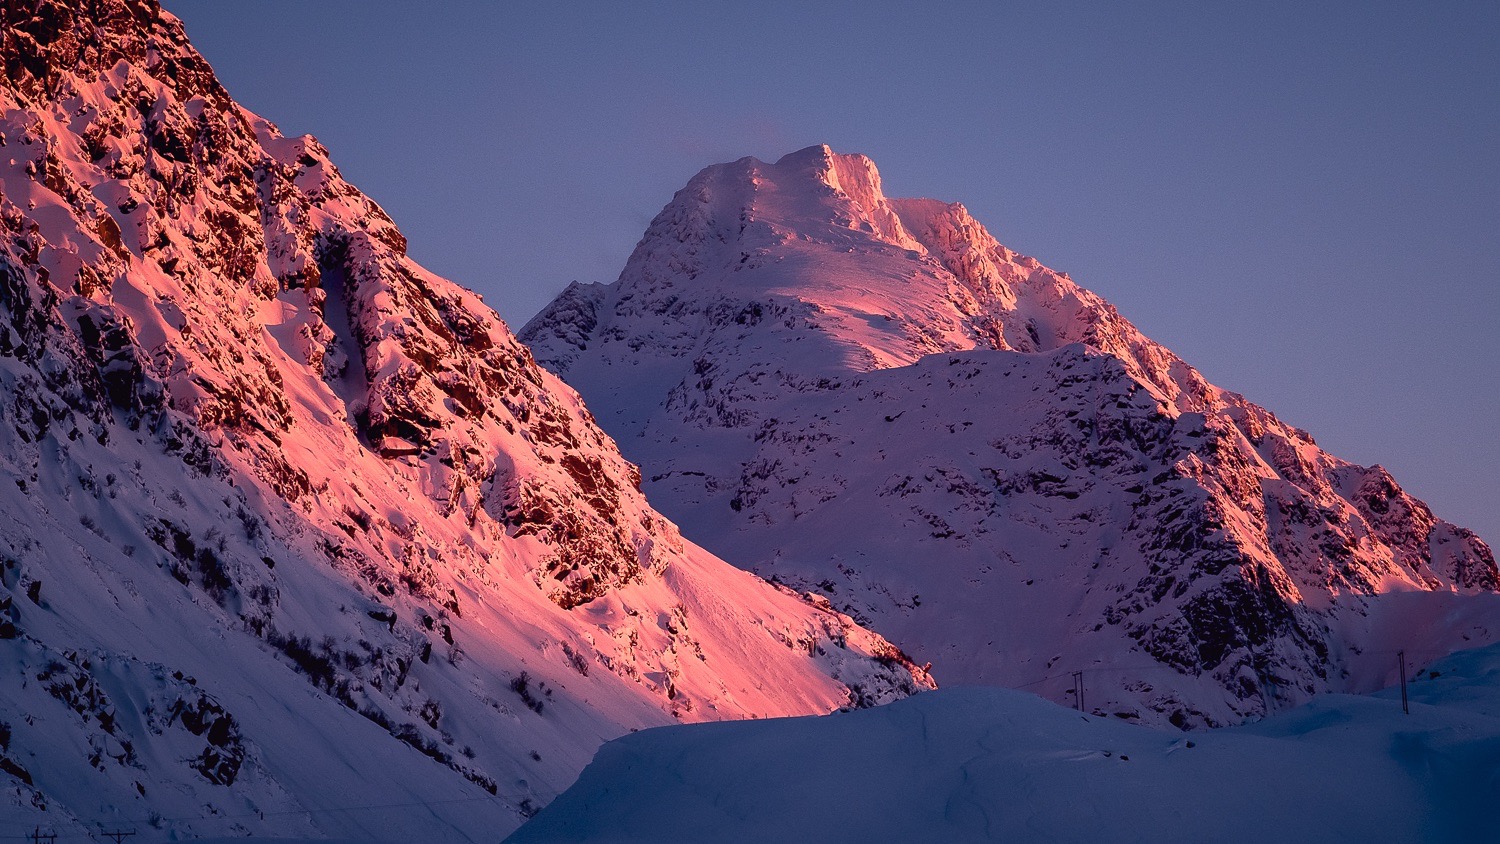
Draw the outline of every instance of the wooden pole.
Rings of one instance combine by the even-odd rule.
[[[1409,715],[1409,708],[1407,690],[1407,682],[1406,669],[1404,657],[1404,650],[1400,650],[1397,654],[1401,688],[1401,697],[1403,709],[1403,713]]]

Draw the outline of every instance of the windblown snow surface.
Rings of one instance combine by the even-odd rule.
[[[576,387],[628,457],[641,464],[650,499],[694,540],[727,560],[806,591],[877,629],[948,683],[1024,686],[1062,701],[1073,671],[1088,671],[1095,704],[1154,723],[1221,725],[1262,717],[1321,693],[1380,689],[1396,647],[1428,659],[1500,637],[1495,558],[1474,533],[1441,520],[1379,467],[1359,467],[1321,450],[1310,435],[1203,376],[1072,279],[1001,245],[959,204],[885,197],[873,162],[816,145],[769,163],[749,158],[704,169],[658,214],[614,285],[573,285],[521,331],[539,361]]]
[[[830,716],[649,730],[608,743],[574,786],[507,841],[516,844],[532,842],[1001,841],[1104,842],[1492,842],[1500,839],[1500,647],[1490,646],[1453,655],[1421,671],[1410,684],[1410,714],[1404,716],[1397,687],[1368,696],[1324,694],[1305,705],[1255,724],[1186,733],[1127,724],[1116,718],[1084,715],[1025,693],[991,688],[947,688],[877,709]]]

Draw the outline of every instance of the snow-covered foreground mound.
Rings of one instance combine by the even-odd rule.
[[[607,744],[576,785],[513,836],[511,842],[552,841],[1308,841],[1494,841],[1500,833],[1493,815],[1500,785],[1500,647],[1458,653],[1420,673],[1410,686],[1410,715],[1403,715],[1398,688],[1370,696],[1324,695],[1295,710],[1252,725],[1183,734],[1084,715],[1020,692],[986,688],[946,689],[880,708],[834,716],[654,729]]]

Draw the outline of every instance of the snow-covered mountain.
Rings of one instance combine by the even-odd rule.
[[[1020,692],[989,688],[944,689],[872,710],[828,716],[644,731],[607,744],[575,785],[507,841],[530,842],[786,841],[1098,842],[1102,841],[1325,842],[1491,842],[1497,840],[1493,806],[1500,787],[1494,767],[1500,736],[1500,649],[1493,646],[1453,655],[1411,680],[1409,716],[1395,687],[1371,696],[1329,695],[1255,724],[1184,734],[1089,717]]]
[[[1310,436],[1236,394],[1220,389],[1073,280],[999,244],[960,204],[886,198],[873,162],[818,145],[768,163],[749,158],[703,170],[657,216],[614,285],[573,285],[520,332],[540,361],[580,391],[629,458],[643,465],[649,498],[693,539],[731,562],[817,594],[935,667],[939,680],[1022,686],[1071,701],[1072,672],[1082,671],[1089,708],[1151,722],[1222,725],[1269,713],[1323,691],[1370,690],[1391,680],[1397,649],[1424,660],[1500,636],[1495,558],[1473,533],[1438,519],[1380,467],[1359,467],[1321,451]]]
[[[0,5],[0,533],[0,828],[79,834],[107,825],[176,836],[264,834],[418,840],[490,839],[507,832],[571,781],[601,741],[641,727],[684,721],[816,713],[885,701],[933,684],[892,646],[824,605],[730,567],[686,540],[642,498],[638,475],[567,387],[545,371],[478,297],[407,259],[403,236],[377,205],[348,184],[312,137],[290,138],[231,100],[175,19],[150,0],[15,0]]]

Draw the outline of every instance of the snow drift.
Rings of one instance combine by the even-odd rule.
[[[1118,841],[1315,842],[1338,841],[1494,841],[1493,804],[1500,785],[1494,763],[1500,744],[1500,649],[1492,647],[1454,655],[1422,672],[1411,685],[1411,714],[1404,716],[1397,688],[1368,697],[1332,695],[1253,725],[1184,734],[1085,715],[1019,692],[979,688],[945,689],[877,709],[834,716],[650,730],[609,743],[571,789],[510,838],[509,842],[614,841]]]

